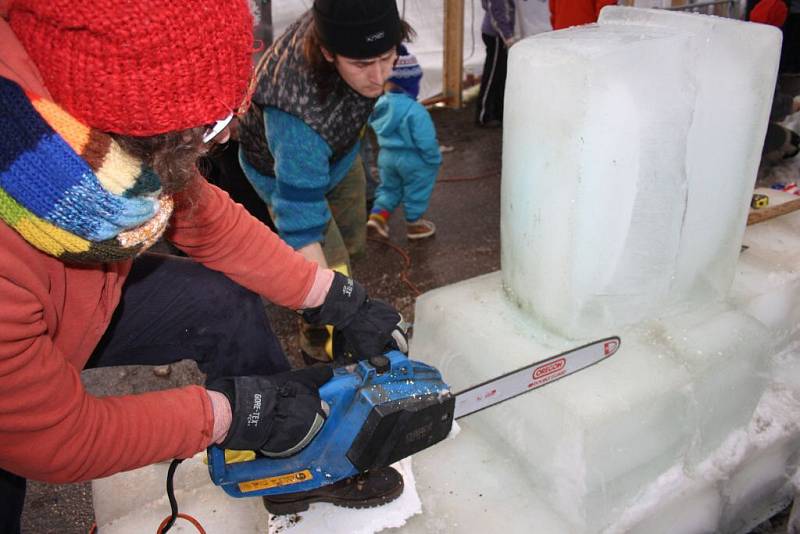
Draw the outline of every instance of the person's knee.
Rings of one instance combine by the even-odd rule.
[[[289,366],[280,344],[271,327],[261,297],[221,275],[212,280],[207,288],[198,288],[206,293],[209,312],[201,339],[195,341],[205,347],[204,356],[198,363],[203,371],[211,377],[257,374],[270,374],[287,370]]]
[[[209,309],[211,314],[215,315],[222,320],[241,321],[254,317],[253,310],[263,309],[263,302],[258,294],[236,283],[225,276],[221,274],[210,282],[207,287],[197,289],[206,294]]]

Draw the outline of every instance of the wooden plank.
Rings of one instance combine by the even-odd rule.
[[[751,210],[748,216],[747,223],[749,225],[758,223],[795,211],[800,210],[800,198],[784,203],[755,210]]]
[[[444,101],[448,107],[457,108],[462,106],[463,53],[464,15],[464,0],[444,0],[444,47],[443,78],[443,93]]]

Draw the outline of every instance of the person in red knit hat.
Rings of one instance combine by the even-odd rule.
[[[214,442],[228,448],[255,450],[267,456],[293,453],[311,440],[327,416],[317,390],[332,374],[328,365],[292,371],[265,315],[262,298],[299,311],[308,321],[338,325],[357,357],[370,356],[390,346],[406,349],[393,307],[368,298],[361,284],[304,259],[220,190],[200,178],[195,162],[213,140],[225,140],[229,120],[246,99],[253,47],[251,15],[244,0],[206,0],[166,2],[158,0],[96,0],[91,2],[16,0],[0,9],[0,500],[0,533],[19,533],[27,478],[56,483],[88,480],[174,458],[188,458]],[[86,392],[80,380],[81,369],[122,364],[159,365],[191,357],[208,377],[206,384],[126,396],[96,397]],[[342,504],[377,504],[387,500],[367,477],[330,487],[325,495],[297,495],[307,501],[333,499]],[[188,257],[153,254],[146,250],[163,236]],[[261,399],[261,411],[251,410],[255,398]]]

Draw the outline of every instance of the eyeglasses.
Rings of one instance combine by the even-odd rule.
[[[202,139],[203,143],[208,143],[224,130],[231,122],[235,114],[231,113],[226,117],[222,119],[218,120],[212,125],[207,128],[203,135]]]

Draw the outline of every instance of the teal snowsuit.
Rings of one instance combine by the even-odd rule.
[[[390,213],[402,202],[407,222],[416,222],[426,211],[442,159],[433,122],[427,110],[419,103],[404,92],[386,92],[378,101],[370,119],[370,125],[376,133],[380,150],[378,160],[381,183],[377,188],[373,211],[385,210]]]

